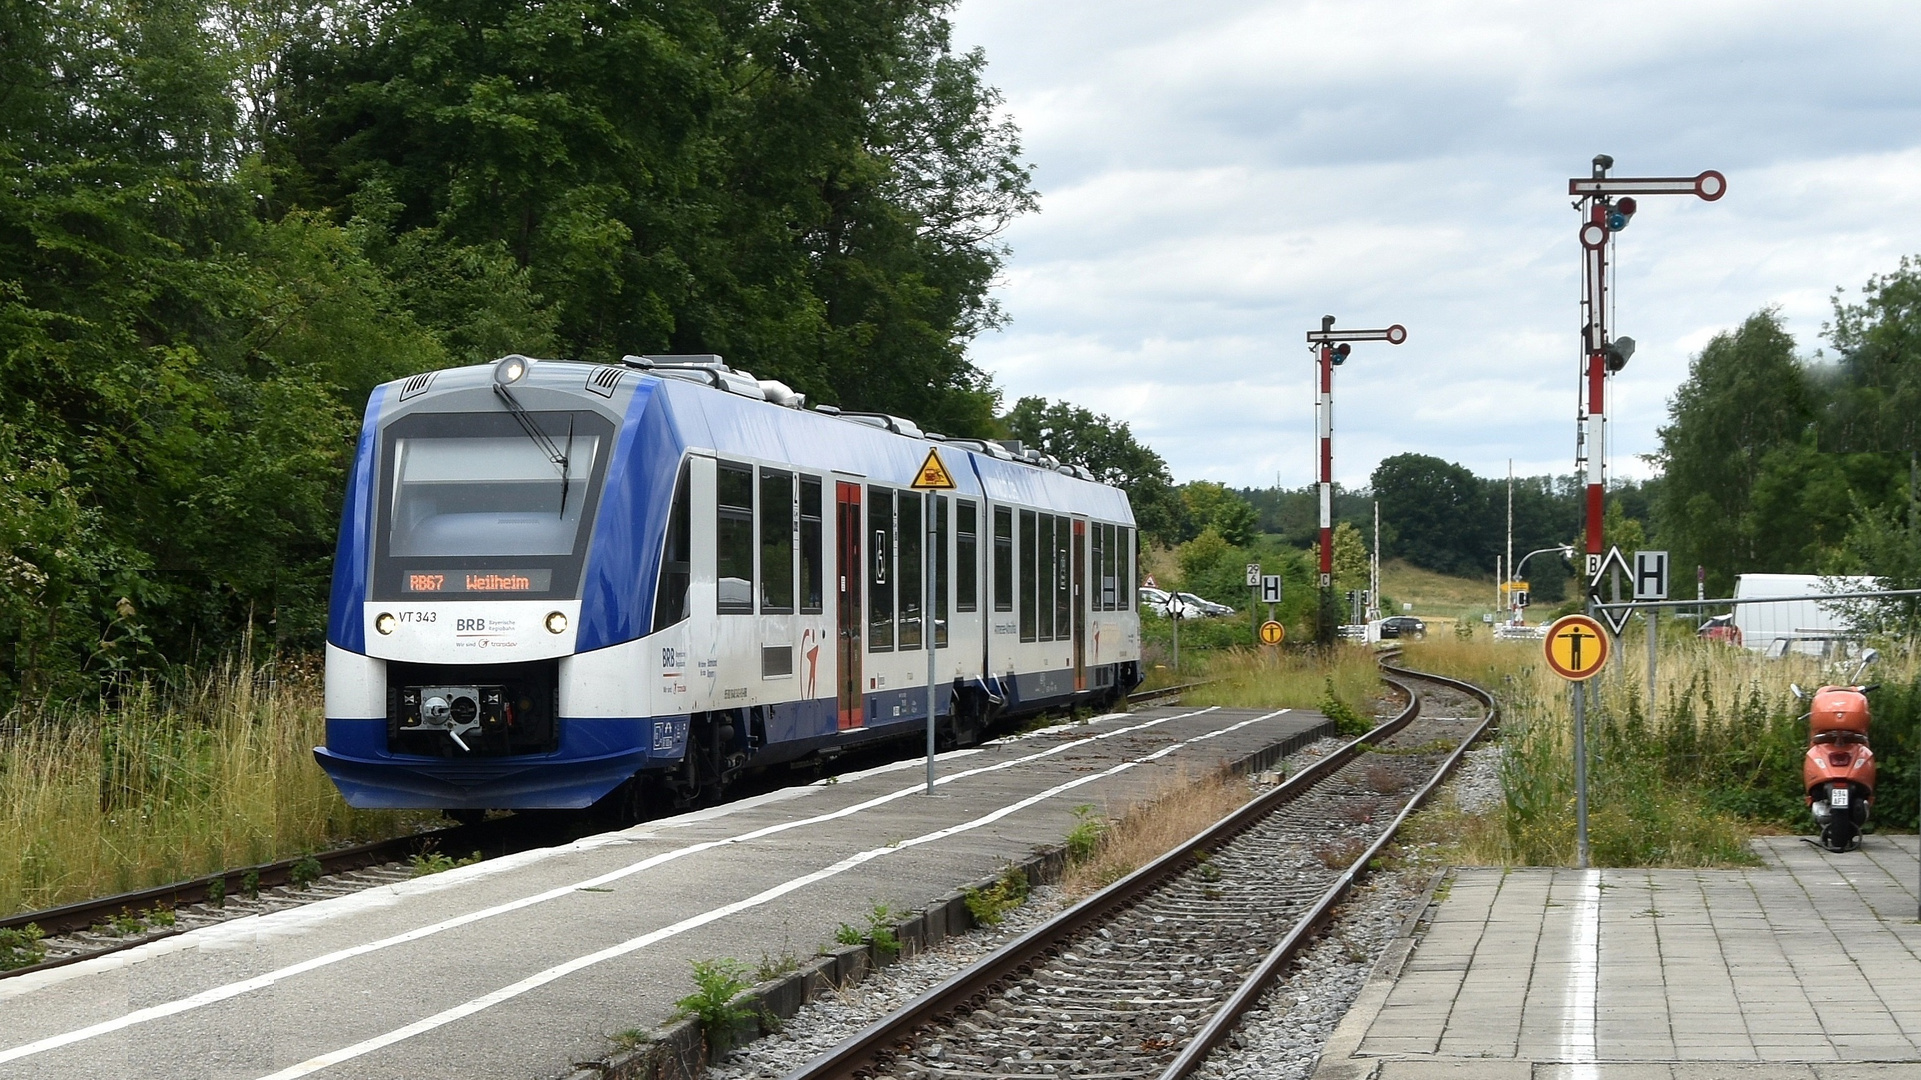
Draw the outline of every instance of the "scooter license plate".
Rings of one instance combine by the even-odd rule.
[[[1829,799],[1830,806],[1836,808],[1847,808],[1850,804],[1850,791],[1845,788],[1835,788],[1830,790]]]

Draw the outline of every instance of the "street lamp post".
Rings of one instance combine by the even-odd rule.
[[[1333,421],[1332,388],[1333,368],[1342,364],[1351,352],[1351,343],[1358,341],[1385,341],[1396,346],[1406,341],[1408,331],[1398,323],[1382,329],[1334,331],[1336,316],[1323,316],[1321,330],[1307,332],[1307,340],[1318,358],[1316,405],[1318,444],[1319,500],[1319,604],[1317,622],[1317,638],[1323,646],[1331,644],[1334,636],[1334,612],[1332,570],[1332,443]]]

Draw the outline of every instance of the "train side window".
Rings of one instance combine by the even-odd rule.
[[[870,652],[892,652],[894,647],[894,589],[890,568],[894,553],[894,494],[891,490],[869,487],[867,494],[867,557],[869,577],[869,623],[868,644]]]
[[[658,632],[689,617],[688,598],[691,576],[690,482],[688,464],[683,460],[676,483],[663,545],[661,566],[656,589],[656,599],[652,630]]]
[[[752,613],[754,600],[753,471],[749,466],[718,463],[716,473],[716,497],[717,610],[721,613]]]
[[[934,499],[935,507],[935,528],[933,610],[932,614],[936,648],[946,647],[948,643],[947,622],[949,609],[948,588],[950,583],[948,541],[950,535],[950,499],[944,495],[936,495]]]
[[[977,506],[973,501],[955,500],[956,541],[955,560],[955,608],[957,612],[975,612],[978,608],[978,565]]]
[[[799,610],[807,615],[824,612],[824,560],[822,514],[823,484],[820,478],[802,475],[800,479],[800,499],[799,532],[800,553]]]
[[[1019,639],[1024,642],[1037,641],[1038,629],[1038,582],[1037,549],[1038,528],[1036,511],[1022,510],[1020,514],[1020,620]]]
[[[1103,524],[1102,528],[1103,544],[1102,574],[1103,610],[1111,611],[1120,610],[1122,606],[1119,601],[1118,576],[1116,571],[1118,552],[1118,527],[1112,524]]]
[[[898,502],[898,568],[896,576],[900,614],[898,643],[901,650],[920,649],[924,642],[922,635],[922,616],[924,601],[924,567],[922,556],[924,539],[923,508],[924,496],[919,492],[900,492]]]
[[[1094,611],[1108,611],[1108,592],[1105,573],[1105,554],[1108,549],[1107,538],[1107,527],[1104,523],[1089,522],[1087,528],[1089,551],[1089,565],[1093,581],[1093,587],[1088,608]]]
[[[1074,584],[1072,570],[1072,518],[1056,517],[1055,522],[1055,627],[1057,640],[1069,640],[1072,635],[1072,621],[1071,606]]]
[[[788,614],[794,610],[794,475],[788,472],[762,469],[760,473],[759,503],[760,609],[763,613]]]
[[[1037,573],[1038,579],[1037,593],[1039,625],[1039,641],[1050,641],[1056,638],[1055,604],[1054,597],[1057,586],[1057,560],[1055,555],[1057,519],[1053,515],[1043,514],[1039,516]]]
[[[994,507],[993,587],[994,591],[994,610],[998,612],[1012,612],[1014,608],[1014,546],[1012,509],[1007,507]]]
[[[1118,584],[1123,587],[1119,599],[1119,610],[1132,610],[1137,602],[1138,590],[1135,579],[1134,547],[1131,536],[1131,530],[1127,527],[1123,526],[1118,528],[1117,557],[1117,572]]]

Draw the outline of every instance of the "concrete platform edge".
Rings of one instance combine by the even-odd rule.
[[[1366,984],[1325,1044],[1312,1080],[1369,1080],[1376,1074],[1379,1059],[1360,1059],[1355,1056],[1367,1032],[1387,1000],[1418,940],[1421,925],[1430,916],[1440,887],[1454,875],[1451,867],[1435,872],[1421,901],[1404,922],[1399,933],[1377,962]]]
[[[733,1033],[723,1050],[778,1031],[779,1024],[822,993],[859,984],[875,969],[974,929],[977,923],[966,903],[967,892],[989,888],[1002,876],[994,874],[930,901],[927,907],[894,926],[903,948],[898,956],[882,956],[870,946],[854,945],[824,953],[803,964],[798,970],[743,991],[734,1004],[755,1014]],[[646,1043],[596,1061],[575,1062],[563,1080],[700,1080],[714,1052],[697,1017],[674,1020],[653,1030]],[[1269,770],[1276,762],[1323,737],[1335,734],[1333,721],[1325,721],[1225,765],[1229,772],[1246,775]],[[1008,864],[1025,875],[1031,886],[1059,883],[1067,864],[1065,845],[1054,845]]]

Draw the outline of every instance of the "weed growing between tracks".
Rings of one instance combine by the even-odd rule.
[[[1801,760],[1807,744],[1803,708],[1789,693],[1790,681],[1809,686],[1845,678],[1849,671],[1826,671],[1809,658],[1769,660],[1744,650],[1664,634],[1659,666],[1660,710],[1648,716],[1644,645],[1631,630],[1622,647],[1620,665],[1593,680],[1588,712],[1590,761],[1590,843],[1593,863],[1603,866],[1724,866],[1756,863],[1746,841],[1757,832],[1807,831],[1811,826],[1801,788]],[[1483,817],[1438,807],[1421,834],[1448,842],[1458,861],[1502,865],[1572,865],[1576,858],[1571,708],[1565,683],[1543,667],[1539,643],[1429,641],[1408,646],[1407,665],[1474,681],[1499,693],[1504,711],[1501,739],[1504,801]],[[1915,740],[1921,709],[1921,673],[1914,660],[1889,657],[1872,676],[1885,686],[1873,696],[1873,739],[1884,797],[1877,800],[1873,816],[1883,825],[1911,828],[1915,818]]]
[[[108,705],[89,710],[17,711],[0,720],[0,914],[40,908],[199,876],[233,866],[271,861],[352,841],[399,835],[431,820],[427,815],[349,809],[312,758],[312,748],[325,740],[318,674],[280,671],[238,660],[179,685],[136,684]]]
[[[1331,697],[1364,716],[1370,711],[1368,704],[1383,692],[1373,652],[1362,646],[1343,643],[1324,655],[1311,650],[1236,648],[1207,655],[1194,669],[1207,683],[1183,694],[1182,705],[1269,709],[1282,708],[1318,709]]]
[[[1071,859],[1060,884],[1064,895],[1076,900],[1116,881],[1163,854],[1177,848],[1246,803],[1251,796],[1246,777],[1221,770],[1195,783],[1180,771],[1159,794],[1130,808],[1116,820],[1105,824],[1090,852],[1081,858]],[[1092,817],[1078,812],[1079,823],[1070,833],[1070,853],[1073,837]]]

